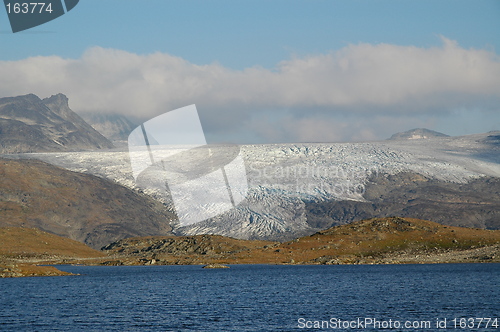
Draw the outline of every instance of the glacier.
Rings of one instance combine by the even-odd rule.
[[[366,184],[374,177],[403,172],[413,172],[443,181],[462,183],[481,177],[500,177],[500,143],[487,139],[499,134],[487,133],[466,136],[408,140],[391,140],[375,142],[343,143],[256,144],[239,146],[239,153],[245,166],[248,188],[245,198],[235,207],[206,220],[185,226],[174,222],[172,226],[177,235],[216,234],[245,239],[286,239],[289,234],[304,235],[318,231],[307,223],[305,205],[306,201],[339,200],[366,201],[363,195]],[[165,192],[164,186],[154,186],[155,180],[162,177],[161,170],[152,170],[139,184],[135,180],[130,161],[129,151],[122,149],[104,151],[41,153],[1,155],[8,158],[34,158],[70,170],[99,176],[118,183],[135,191],[143,193],[163,202],[166,209],[176,212],[171,195]],[[213,147],[215,152],[212,162],[221,166],[228,161],[225,152],[228,148],[223,145]],[[176,166],[189,168],[193,161],[179,159]],[[164,152],[169,156],[175,156],[175,147],[170,147]],[[184,199],[188,199],[189,187]],[[205,206],[209,209],[217,207]]]

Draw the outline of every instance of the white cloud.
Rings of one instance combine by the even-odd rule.
[[[196,65],[174,56],[162,53],[139,55],[119,50],[96,47],[89,49],[80,59],[65,59],[58,57],[36,57],[15,61],[0,61],[0,96],[7,96],[34,93],[42,97],[61,92],[70,97],[70,105],[76,112],[117,112],[131,116],[148,118],[178,107],[196,103],[200,110],[205,109],[210,114],[208,122],[211,128],[221,128],[229,121],[241,121],[249,130],[256,127],[256,121],[265,120],[269,111],[286,114],[279,122],[283,135],[294,136],[296,140],[314,140],[325,123],[333,123],[338,113],[371,117],[383,114],[394,117],[421,114],[447,114],[456,108],[485,109],[490,110],[500,102],[500,58],[492,51],[477,49],[464,49],[455,42],[443,37],[441,47],[422,48],[384,44],[363,44],[351,45],[332,53],[291,59],[280,63],[274,70],[257,67],[248,68],[240,71],[228,69],[219,64]],[[355,139],[353,134],[325,134],[325,140]],[[366,126],[356,131],[360,137],[375,137],[369,126],[370,121],[366,121]],[[263,124],[260,135],[266,135]],[[340,133],[350,130],[336,130]]]

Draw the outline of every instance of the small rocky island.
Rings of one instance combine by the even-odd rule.
[[[213,264],[208,264],[204,266],[203,267],[203,268],[208,269],[216,269],[225,268],[229,268],[229,266],[221,264],[215,263]]]

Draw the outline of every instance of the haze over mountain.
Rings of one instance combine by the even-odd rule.
[[[129,135],[136,126],[126,117],[122,115],[118,114],[85,113],[81,114],[82,118],[88,123],[96,130],[116,145],[125,145]]]
[[[42,100],[34,94],[23,95],[23,96],[0,98],[0,153],[14,153],[85,150],[105,149],[114,147],[112,143],[89,125],[79,116],[70,109],[68,103],[68,98],[61,93]]]

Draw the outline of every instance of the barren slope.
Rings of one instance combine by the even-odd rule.
[[[70,275],[68,273],[60,271],[53,267],[49,266],[37,266],[36,263],[43,262],[58,261],[104,257],[102,252],[95,250],[79,242],[35,229],[7,227],[5,228],[0,228],[0,277],[41,276]]]
[[[136,193],[124,187],[104,179],[90,175],[72,172],[35,160],[10,160],[0,159],[0,227],[17,227],[36,228],[79,241],[97,249],[115,240],[133,236],[160,234],[171,234],[168,220],[172,218],[165,210],[162,204],[147,197]]]

